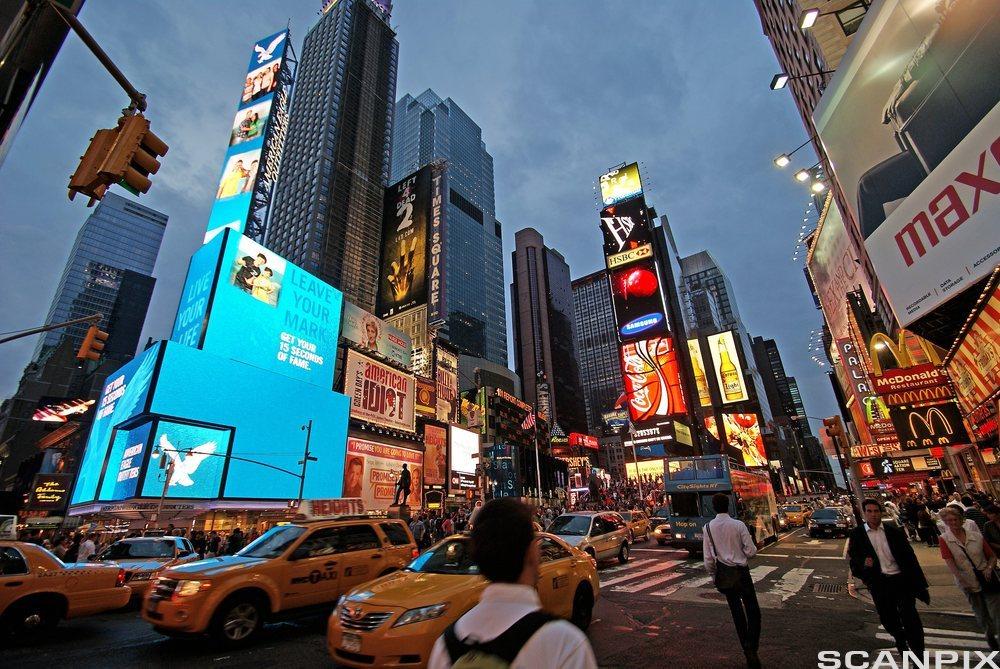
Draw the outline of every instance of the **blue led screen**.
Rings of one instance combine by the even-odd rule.
[[[98,498],[102,501],[107,501],[127,499],[135,496],[145,454],[149,447],[149,435],[152,421],[147,421],[130,429],[119,429],[115,431],[107,463],[106,473],[102,481]]]
[[[151,447],[159,456],[151,460],[142,487],[142,497],[157,497],[164,493],[164,484],[169,464],[174,466],[166,492],[168,498],[218,498],[232,430],[224,428],[159,420]],[[162,386],[158,386],[157,394],[162,391]]]
[[[195,348],[199,346],[209,301],[215,284],[215,276],[224,237],[219,236],[192,254],[183,291],[180,299],[170,340]]]

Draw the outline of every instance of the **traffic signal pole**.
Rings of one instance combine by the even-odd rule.
[[[26,330],[4,338],[0,340],[0,344],[41,333],[59,329],[78,324],[88,322],[95,325],[103,318],[103,314],[96,313],[89,316],[79,318],[68,321]]]

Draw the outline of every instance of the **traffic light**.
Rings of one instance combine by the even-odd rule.
[[[91,325],[88,330],[76,356],[78,360],[99,360],[101,356],[101,351],[105,348],[105,343],[109,336],[107,332],[102,331],[95,325]]]
[[[823,419],[823,423],[826,429],[827,435],[833,439],[845,439],[844,427],[839,416],[833,416],[828,418]]]
[[[102,173],[111,178],[113,183],[118,183],[134,194],[147,193],[151,185],[151,181],[148,177],[158,171],[160,164],[157,158],[167,153],[168,147],[163,141],[150,131],[150,122],[139,112],[123,116],[118,120],[117,137],[101,169]]]
[[[92,139],[75,172],[71,175],[69,185],[69,199],[73,200],[76,193],[81,193],[91,198],[88,206],[92,205],[94,200],[100,200],[113,180],[100,171],[118,135],[117,129],[101,129],[96,132]]]

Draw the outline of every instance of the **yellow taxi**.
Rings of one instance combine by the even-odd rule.
[[[226,645],[234,646],[246,643],[258,633],[264,622],[300,614],[311,609],[329,609],[341,595],[368,581],[402,568],[418,554],[415,542],[406,524],[400,520],[372,518],[338,518],[327,520],[299,522],[275,526],[235,555],[211,558],[169,568],[163,571],[146,597],[141,616],[157,631],[169,636],[184,636],[208,633]]]
[[[789,526],[796,526],[805,527],[809,518],[812,514],[813,509],[808,504],[787,504],[780,507],[781,511],[783,511],[787,519]]]
[[[643,511],[634,510],[632,511],[619,512],[619,514],[627,523],[631,542],[634,543],[642,536],[642,541],[648,541],[650,534],[650,519]]]
[[[18,634],[48,629],[55,626],[60,619],[81,617],[124,607],[128,603],[131,592],[125,585],[125,571],[116,565],[85,563],[64,563],[47,550],[35,544],[13,541],[0,541],[0,632]]]
[[[173,566],[197,561],[199,558],[190,541],[184,537],[165,535],[166,536],[137,537],[124,539],[114,542],[91,561],[117,565],[125,570],[126,585],[130,590],[134,601],[141,600],[152,586],[160,572]]]
[[[422,554],[403,570],[354,589],[341,598],[328,623],[328,648],[336,663],[351,667],[421,667],[426,665],[435,641],[448,626],[476,604],[488,583],[471,559],[469,535],[454,535],[443,540]],[[569,620],[582,629],[589,627],[599,587],[596,563],[589,555],[551,534],[539,533],[541,563],[537,587],[543,607],[550,613]]]

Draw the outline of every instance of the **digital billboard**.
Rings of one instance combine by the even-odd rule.
[[[768,463],[763,439],[757,413],[723,413],[723,422],[729,444],[741,452],[743,464],[748,467],[766,467]]]
[[[344,305],[341,334],[343,338],[408,368],[411,367],[412,343],[411,338],[400,330],[390,325],[385,321],[345,300]]]
[[[670,325],[667,317],[655,262],[651,259],[635,263],[626,267],[609,271],[613,306],[618,329],[619,338],[623,341],[635,339],[647,339],[651,337],[670,334]]]
[[[603,175],[599,179],[602,201],[605,206],[610,205],[642,195],[642,186],[637,163],[633,163],[614,169]]]
[[[707,336],[715,376],[723,403],[726,404],[748,400],[749,397],[741,366],[737,347],[732,330]]]
[[[1000,286],[996,287],[962,340],[947,366],[949,374],[953,380],[960,401],[965,412],[970,413],[985,402],[1000,386]]]
[[[631,420],[636,425],[652,422],[658,422],[675,415],[686,413],[687,408],[680,382],[679,365],[673,340],[669,338],[655,338],[621,345],[621,364]]]
[[[453,492],[469,489],[474,489],[476,485],[476,466],[479,461],[479,434],[454,426],[449,426],[449,457],[450,481],[449,490]]]
[[[280,81],[289,32],[285,30],[259,40],[252,50],[237,111],[233,118],[227,150],[204,240],[209,242],[224,229],[231,228],[242,234],[245,229],[251,206],[254,188],[261,170],[261,158]]]
[[[427,263],[429,217],[431,206],[431,166],[427,165],[385,189],[380,280],[378,294],[378,316],[385,318],[426,303],[428,291],[427,279],[428,261]]]
[[[705,365],[698,338],[687,339],[687,343],[693,371],[700,407],[711,407],[712,403],[711,394],[707,375],[705,371]]]
[[[431,168],[431,203],[428,246],[427,288],[428,324],[439,324],[445,322],[447,318],[446,293],[444,283],[446,275],[445,263],[447,258],[446,250],[448,229],[447,222],[448,192],[449,194],[447,167],[434,164]]]
[[[62,511],[67,506],[73,475],[69,474],[36,474],[29,492],[27,508],[31,510]]]
[[[435,367],[437,412],[436,419],[442,422],[450,422],[457,421],[459,416],[459,394],[458,371],[458,359],[456,355],[445,349],[437,347],[435,353],[436,362]]]
[[[447,447],[448,433],[444,427],[428,424],[424,428],[424,443],[425,447],[424,458],[424,483],[428,485],[444,485],[447,478]]]
[[[139,479],[149,446],[149,440],[152,423],[151,419],[146,419],[141,423],[128,428],[119,427],[113,435],[105,473],[98,498],[100,500],[118,500],[131,498],[137,495]]]
[[[604,254],[606,258],[616,258],[606,262],[609,268],[629,263],[629,256],[621,255],[633,251],[632,261],[648,256],[641,249],[652,244],[652,239],[646,207],[642,198],[632,201],[605,207],[601,213],[601,228],[604,239]]]
[[[415,410],[416,414],[424,417],[435,418],[437,413],[436,386],[436,381],[422,376],[416,376],[416,391]]]
[[[87,413],[94,404],[96,400],[84,399],[67,399],[43,397],[38,401],[38,405],[32,416],[32,421],[51,422],[69,422],[69,420]]]
[[[164,420],[157,422],[150,454],[158,454],[147,467],[141,494],[145,497],[154,497],[163,494],[167,471],[171,472],[166,491],[166,498],[208,499],[220,497],[220,489],[233,429],[201,424],[193,424]]]
[[[95,416],[80,465],[71,500],[72,504],[92,501],[96,498],[99,481],[104,470],[105,462],[111,443],[112,432],[117,425],[146,411],[148,394],[162,344],[158,343],[147,349],[108,377],[97,403]]]
[[[344,391],[351,398],[350,417],[384,427],[409,432],[414,432],[415,377],[374,360],[355,351],[348,349],[344,369]]]
[[[876,275],[903,327],[927,314],[993,271],[1000,243],[1000,196],[995,186],[1000,176],[996,141],[1000,127],[1000,85],[987,74],[1000,70],[1000,6],[996,2],[907,0],[874,3],[814,112],[814,123],[855,217]]]
[[[901,446],[903,450],[970,444],[970,439],[962,421],[957,405],[950,401],[922,407],[902,406],[889,407],[890,416]]]
[[[181,344],[197,348],[201,348],[209,302],[216,286],[217,276],[221,268],[222,252],[225,235],[218,235],[195,252],[189,262],[187,274],[175,317],[172,333],[170,339]]]
[[[415,508],[422,506],[423,476],[423,454],[415,450],[349,437],[347,443],[347,450],[344,479],[344,497],[362,499],[366,510],[375,509],[388,509],[395,499],[396,488],[404,463],[410,472],[411,482],[406,504]]]

